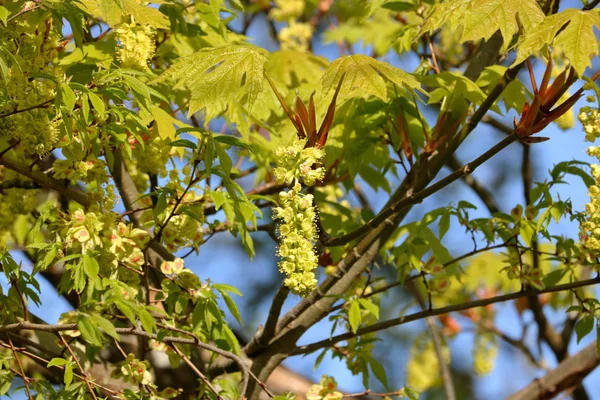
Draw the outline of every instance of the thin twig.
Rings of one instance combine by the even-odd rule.
[[[11,339],[8,337],[9,344],[10,346],[21,373],[21,376],[24,382],[25,388],[29,399],[33,399],[29,386],[29,379],[26,375],[23,366]]]
[[[4,113],[5,114],[0,114],[0,119],[1,119],[17,114],[29,111],[34,109],[41,108],[45,108],[47,105],[55,100],[55,98],[51,98],[41,103],[22,109],[16,109],[12,111]]]
[[[170,347],[174,350],[185,363],[197,374],[204,383],[214,394],[219,400],[225,400],[219,393],[216,388],[212,385],[208,379],[191,361],[188,357],[184,355],[176,345],[172,344]],[[240,399],[243,399],[243,393]]]

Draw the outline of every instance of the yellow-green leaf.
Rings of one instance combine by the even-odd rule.
[[[561,48],[577,73],[581,76],[587,67],[591,65],[591,58],[599,53],[599,46],[593,27],[600,29],[600,12],[596,10],[583,11],[576,9],[567,9],[559,13],[545,18],[543,22],[532,31],[527,31],[518,48],[518,54],[514,64],[520,63],[536,52],[542,50],[547,44],[553,44]],[[561,31],[567,22],[566,27]]]
[[[372,95],[387,101],[387,93],[386,82],[391,82],[399,86],[403,86],[413,89],[417,89],[421,86],[414,76],[398,68],[394,67],[389,64],[361,54],[346,56],[337,59],[327,68],[321,81],[324,95],[336,88],[343,75],[344,79],[339,96],[341,98],[360,97]]]
[[[246,96],[246,103],[251,107],[263,87],[263,71],[266,60],[266,51],[257,47],[248,45],[234,45],[203,50],[181,59],[152,83],[161,82],[167,80],[173,80],[177,82],[176,88],[185,86],[191,90],[191,98],[188,112],[188,116],[202,109],[206,109],[206,121],[210,120],[226,109],[230,103],[238,102]]]
[[[361,313],[360,309],[359,304],[357,301],[353,301],[350,306],[350,308],[348,312],[348,316],[349,322],[352,332],[356,332],[358,328],[358,326],[361,322]]]
[[[81,0],[74,3],[82,10],[95,17],[100,18],[110,26],[112,27],[123,22],[125,18],[131,16],[136,22],[146,24],[155,28],[164,29],[169,28],[168,18],[157,9],[153,7],[146,6],[135,0]]]
[[[435,7],[433,12],[427,19],[421,32],[430,32],[446,25],[453,31],[462,30],[460,42],[483,39],[488,40],[497,30],[501,32],[505,45],[511,41],[513,35],[518,33],[517,11],[526,33],[530,32],[544,20],[544,14],[537,2],[533,0],[451,0],[442,3]]]
[[[317,56],[311,53],[298,50],[280,50],[272,53],[268,56],[268,60],[265,66],[268,76],[275,80],[285,83],[286,86],[291,87],[303,82],[316,82],[318,77],[323,69],[330,63],[323,57]]]

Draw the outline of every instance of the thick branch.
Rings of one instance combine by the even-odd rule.
[[[582,380],[600,364],[600,358],[596,349],[597,344],[594,342],[586,347],[576,354],[566,359],[555,368],[542,378],[535,380],[525,388],[518,392],[507,398],[507,400],[539,400],[550,399],[567,389],[571,388],[580,384]]]
[[[53,190],[66,197],[78,203],[87,208],[91,205],[91,201],[85,193],[79,190],[65,187],[63,183],[46,175],[41,172],[32,170],[5,156],[0,158],[0,165],[1,165],[26,177],[38,183],[43,188]]]

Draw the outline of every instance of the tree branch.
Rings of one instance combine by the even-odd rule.
[[[351,338],[397,326],[432,316],[442,315],[447,313],[466,310],[476,308],[529,296],[564,291],[587,286],[598,284],[600,283],[600,277],[596,277],[591,279],[564,284],[541,290],[530,289],[522,291],[463,303],[425,311],[417,312],[409,315],[380,322],[367,327],[358,329],[355,333],[349,332],[307,345],[297,347],[293,354],[306,354],[317,350]]]
[[[91,201],[88,197],[87,194],[79,190],[65,187],[63,183],[46,175],[42,172],[31,170],[15,161],[4,156],[0,158],[0,165],[1,165],[30,179],[38,183],[43,188],[56,191],[57,192],[87,208],[91,205]]]
[[[594,342],[587,346],[576,354],[562,361],[558,366],[543,377],[535,380],[525,388],[507,398],[507,400],[543,400],[553,398],[560,393],[565,390],[580,384],[582,380],[600,364],[600,358],[596,349],[597,344]]]

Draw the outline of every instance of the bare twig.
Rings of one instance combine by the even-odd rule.
[[[219,393],[216,388],[212,385],[208,379],[191,361],[191,360],[180,351],[176,345],[172,344],[170,347],[174,350],[185,363],[195,372],[209,389],[213,392],[217,399],[224,400],[224,399]],[[243,395],[242,393],[241,399],[243,399]]]

